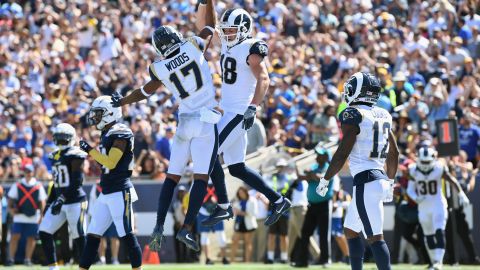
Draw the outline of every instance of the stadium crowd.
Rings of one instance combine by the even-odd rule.
[[[395,130],[403,159],[399,177],[404,175],[407,164],[415,160],[416,147],[421,140],[429,140],[436,144],[435,120],[457,118],[461,155],[451,159],[452,168],[463,181],[466,191],[472,190],[480,160],[480,49],[480,4],[475,0],[447,1],[396,0],[302,1],[251,0],[217,1],[217,12],[238,5],[252,14],[256,23],[255,37],[265,40],[269,47],[270,88],[255,126],[249,133],[249,153],[267,145],[282,145],[293,157],[320,143],[337,142],[341,137],[336,115],[346,106],[340,101],[344,82],[353,72],[364,71],[373,73],[381,79],[382,92],[378,105],[390,111],[395,119]],[[0,21],[0,179],[2,183],[21,178],[26,165],[33,165],[35,178],[45,182],[50,179],[51,167],[47,156],[53,150],[52,127],[61,122],[68,122],[78,130],[78,136],[97,143],[100,132],[86,126],[85,115],[94,97],[120,92],[125,95],[129,90],[140,87],[148,80],[148,65],[156,58],[150,42],[151,32],[160,25],[174,25],[187,36],[194,35],[195,0],[147,1],[96,1],[88,0],[66,1],[32,1],[1,1]],[[124,115],[135,135],[135,176],[147,179],[164,180],[177,119],[175,111],[177,104],[163,88],[143,103],[123,108]],[[215,71],[214,82],[218,88],[221,84],[218,48],[210,48],[206,56]],[[98,178],[101,168],[91,159],[85,171],[92,181]],[[468,180],[473,173],[473,182]]]

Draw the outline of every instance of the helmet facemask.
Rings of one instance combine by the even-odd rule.
[[[237,9],[233,10],[227,10],[222,16],[221,21],[219,25],[219,35],[222,40],[228,47],[232,47],[236,45],[246,39],[250,37],[252,32],[252,25],[253,21],[249,14],[245,10],[241,9]],[[236,16],[238,18],[229,18],[232,16]]]
[[[95,107],[90,109],[87,116],[87,124],[90,126],[96,126],[97,130],[102,130],[108,124],[104,119],[104,117],[107,112],[108,111],[104,108],[95,108]]]

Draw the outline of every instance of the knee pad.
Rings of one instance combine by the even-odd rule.
[[[426,237],[426,239],[427,245],[429,249],[435,249],[436,247],[435,239],[435,235],[428,235],[424,237]]]
[[[436,244],[436,248],[445,249],[445,238],[444,231],[440,229],[438,229],[437,231],[436,229],[435,236]]]
[[[237,178],[241,178],[245,175],[246,171],[245,163],[241,162],[243,163],[239,163],[228,166],[229,171],[231,175]]]
[[[128,251],[132,268],[137,268],[141,266],[142,264],[142,253],[141,248],[137,240],[136,236],[131,233],[128,233],[128,234],[121,238],[127,246]]]

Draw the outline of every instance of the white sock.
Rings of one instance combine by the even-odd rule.
[[[275,200],[275,204],[277,204],[283,202],[283,197],[280,197],[276,202]]]
[[[281,252],[280,259],[281,257],[281,260],[287,261],[288,259],[288,257],[287,252]]]
[[[435,261],[438,263],[443,264],[443,258],[445,253],[445,249],[436,248],[434,251],[435,257]]]
[[[272,260],[274,260],[274,251],[268,251],[267,254],[267,259]]]
[[[101,256],[100,259],[101,263],[105,264],[106,263],[106,259],[105,256]]]
[[[224,210],[227,210],[229,208],[230,204],[231,203],[226,203],[222,204],[218,204],[218,206]]]

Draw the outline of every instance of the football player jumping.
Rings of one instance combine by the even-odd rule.
[[[264,41],[256,39],[251,36],[254,25],[253,18],[243,9],[238,8],[226,10],[221,17],[214,39],[221,44],[221,53],[220,64],[222,71],[221,101],[220,106],[225,112],[218,124],[219,134],[219,154],[223,154],[223,159],[228,168],[231,175],[242,180],[249,186],[265,195],[271,203],[270,214],[265,221],[265,225],[269,226],[277,221],[291,206],[290,201],[279,194],[269,187],[257,172],[246,166],[245,161],[247,142],[247,130],[253,126],[256,117],[257,107],[261,105],[270,82],[267,67],[264,60],[268,55],[268,46]],[[233,218],[233,210],[228,201],[225,184],[225,177],[219,160],[217,159],[210,177],[215,186],[218,198],[218,204],[211,216],[201,223],[206,226],[212,226],[225,219]],[[206,13],[216,11],[209,10],[208,6],[201,2],[198,9],[196,26],[201,29],[205,25]]]
[[[399,151],[391,129],[392,123],[392,118],[388,111],[376,106],[381,87],[378,79],[372,74],[357,71],[344,85],[344,99],[348,107],[339,115],[343,134],[343,138],[338,147],[324,176],[317,187],[317,193],[323,197],[327,193],[330,179],[340,171],[348,157],[350,166],[350,171],[353,177],[353,198],[348,208],[344,223],[344,229],[349,247],[351,270],[359,270],[363,268],[364,245],[359,233],[363,232],[371,248],[378,270],[391,270],[389,249],[383,238],[383,201],[391,201],[393,197],[393,179],[397,171]],[[386,162],[386,172],[383,168]]]

